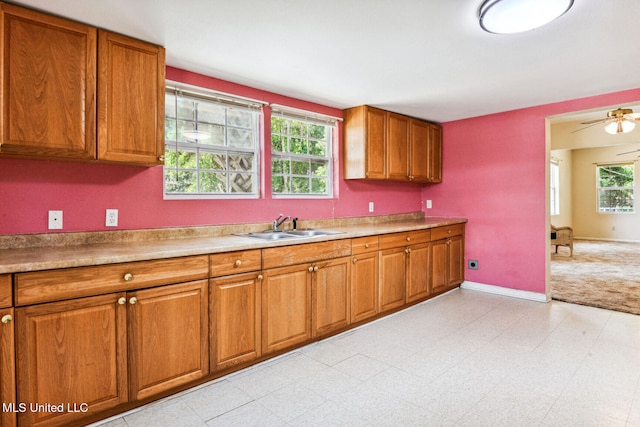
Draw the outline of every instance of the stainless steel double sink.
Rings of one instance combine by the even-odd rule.
[[[267,230],[260,232],[240,233],[235,235],[243,237],[249,237],[271,241],[269,240],[291,239],[307,237],[311,237],[329,235],[341,234],[344,232],[332,230],[312,229],[298,229],[296,230]]]

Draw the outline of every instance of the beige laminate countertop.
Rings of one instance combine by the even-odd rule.
[[[306,237],[276,241],[265,241],[255,238],[225,234],[203,237],[189,237],[164,239],[56,246],[30,247],[14,249],[0,249],[0,274],[108,264],[208,254],[310,243],[424,229],[468,222],[463,218],[427,217],[425,218],[367,224],[342,225],[315,227],[343,232],[341,234]]]

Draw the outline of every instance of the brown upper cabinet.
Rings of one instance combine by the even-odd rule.
[[[344,179],[374,179],[428,183],[442,182],[442,135],[441,126],[369,106],[360,106],[344,110]]]
[[[146,165],[162,164],[163,159],[165,48],[104,31],[84,24],[0,2],[0,20],[2,27],[2,54],[0,71],[2,123],[0,127],[0,155],[34,158],[52,158],[91,161],[95,160]]]

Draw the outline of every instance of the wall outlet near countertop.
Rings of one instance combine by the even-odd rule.
[[[427,209],[431,209],[432,207],[432,200],[426,200],[426,207]]]
[[[106,215],[105,226],[108,227],[114,227],[118,226],[118,210],[116,209],[106,209]]]
[[[369,205],[368,209],[370,213],[373,213],[374,211],[374,203],[372,200],[370,203],[369,201]]]

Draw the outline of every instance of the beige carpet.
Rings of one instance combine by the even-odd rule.
[[[598,241],[577,240],[574,244],[574,256],[570,257],[568,248],[559,247],[558,254],[553,253],[556,247],[552,247],[551,266],[551,295],[553,299],[632,313],[640,315],[640,243],[625,243]]]

